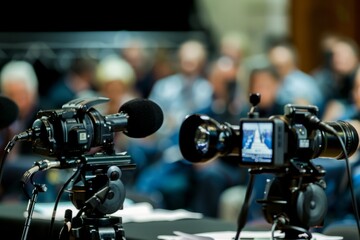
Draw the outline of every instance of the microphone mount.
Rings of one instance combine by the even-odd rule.
[[[132,163],[131,157],[125,153],[118,153],[110,155],[103,152],[84,155],[78,158],[70,159],[64,162],[58,161],[41,160],[34,163],[34,166],[24,173],[22,180],[23,185],[27,184],[30,179],[34,188],[31,197],[25,192],[29,199],[28,206],[26,210],[27,216],[24,227],[22,239],[26,239],[37,199],[40,192],[46,192],[47,188],[45,184],[37,184],[32,181],[34,174],[40,171],[45,171],[54,168],[66,169],[78,167],[79,174],[75,174],[73,179],[70,179],[68,189],[70,199],[73,204],[79,211],[77,215],[71,219],[71,226],[68,233],[76,239],[90,239],[90,236],[97,236],[97,239],[103,239],[111,234],[111,239],[124,240],[125,236],[123,227],[121,217],[113,217],[109,215],[122,208],[126,193],[125,188],[121,180],[122,170],[130,170],[135,169],[136,165]],[[109,233],[110,228],[114,229]],[[59,235],[64,237],[64,234]]]

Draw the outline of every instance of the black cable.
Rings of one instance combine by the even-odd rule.
[[[349,161],[349,159],[345,145],[341,137],[335,132],[333,134],[337,137],[340,143],[344,153],[345,157],[346,166],[347,170],[347,174],[350,190],[352,202],[353,210],[354,210],[355,218],[357,226],[359,236],[360,238],[360,220],[358,211],[357,204],[355,196],[352,178],[351,169]]]
[[[357,206],[357,202],[355,196],[352,178],[351,169],[348,155],[347,150],[343,141],[341,137],[333,127],[319,120],[318,119],[317,124],[327,132],[331,133],[332,135],[336,136],[340,143],[343,151],[344,153],[348,179],[351,196],[352,202],[352,206],[355,213],[354,213],[358,231],[359,238],[360,236],[360,220]]]
[[[293,231],[292,236],[293,238],[293,233],[296,232],[297,234],[296,238],[299,239],[307,239],[312,240],[312,234],[309,230],[298,226],[286,225],[284,226],[282,226],[282,230],[285,234],[284,239],[285,240],[290,238],[287,238],[286,233],[290,233],[289,232],[289,231]],[[301,232],[303,236],[300,238],[297,238],[299,237]],[[303,234],[306,234],[306,236],[304,235]],[[286,232],[287,230],[288,232]]]
[[[56,215],[57,207],[57,206],[64,191],[67,186],[68,186],[72,179],[76,179],[79,175],[81,171],[82,165],[80,165],[71,177],[67,180],[59,191],[54,205],[53,212],[50,224],[49,233],[49,239],[51,239],[53,228],[54,223]]]
[[[304,233],[307,235],[306,239],[311,239],[312,239],[312,235],[310,231],[301,227],[294,226],[288,225],[287,224],[288,221],[286,219],[283,215],[280,215],[275,218],[270,231],[271,231],[271,240],[276,240],[275,236],[275,232],[278,226],[285,234],[285,237],[287,237],[286,235],[286,231],[293,231],[299,233],[298,235],[298,237],[300,233]],[[300,239],[304,239],[306,238],[298,238]]]
[[[238,240],[241,232],[246,223],[247,218],[247,214],[249,207],[250,200],[254,183],[254,175],[250,173],[250,177],[246,193],[244,203],[241,209],[241,211],[238,217],[237,231],[234,240]]]
[[[271,240],[275,240],[275,231],[279,221],[279,219],[275,219],[273,225],[272,223],[271,232]]]
[[[0,184],[1,184],[3,172],[4,164],[8,154],[14,146],[18,138],[17,135],[15,135],[12,140],[9,141],[4,150],[4,152],[0,165]]]

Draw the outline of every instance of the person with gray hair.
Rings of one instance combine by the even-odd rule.
[[[36,114],[40,109],[39,93],[38,88],[39,83],[37,75],[34,68],[29,62],[22,60],[11,60],[2,67],[0,74],[0,86],[1,94],[12,100],[17,104],[19,112],[18,117],[11,125],[5,128],[0,131],[0,142],[1,146],[5,146],[15,135],[32,127],[32,125],[36,118]],[[32,152],[32,142],[17,142],[6,157],[3,171],[4,173],[0,188],[0,197],[1,201],[22,201],[26,200],[23,192],[19,183],[20,180],[25,171],[29,169],[33,166],[34,162],[40,160],[40,157]],[[47,172],[43,172],[36,175],[36,180],[44,183],[48,183],[46,176]],[[54,196],[48,193],[39,195],[39,201],[53,200]],[[29,186],[25,188],[30,191]],[[48,190],[50,193],[51,186]]]
[[[111,54],[101,59],[97,67],[96,72],[96,79],[95,83],[101,96],[109,98],[109,102],[99,110],[104,114],[113,114],[117,113],[121,105],[130,100],[134,98],[139,96],[135,89],[135,85],[136,79],[135,72],[132,66],[124,59],[117,55]]]
[[[39,109],[39,104],[38,79],[34,68],[29,62],[21,60],[13,60],[6,63],[3,67],[0,74],[0,89],[2,94],[15,102],[19,109],[19,113],[18,118],[9,128],[12,134],[16,134],[21,132],[32,126],[36,114]],[[13,155],[15,151],[22,154],[29,154],[32,152],[30,143],[18,143],[19,147],[16,146],[11,152]],[[7,143],[1,142],[2,145]],[[1,139],[2,142],[5,139]]]
[[[128,101],[138,97],[135,90],[135,73],[133,68],[126,60],[115,54],[111,54],[101,58],[95,71],[95,84],[98,90],[98,95],[110,99],[105,103],[94,107],[102,114],[105,115],[118,113],[121,106]],[[125,136],[120,132],[116,132],[114,136],[115,140],[115,151],[122,151],[128,148],[128,145],[132,140]]]
[[[11,61],[5,64],[2,69],[0,76],[0,86],[2,94],[6,96],[15,101],[19,108],[19,120],[24,121],[30,116],[35,107],[38,103],[38,79],[34,69],[32,65],[25,61],[21,61],[17,60],[15,61]]]

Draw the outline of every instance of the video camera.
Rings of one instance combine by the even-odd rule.
[[[264,173],[275,173],[275,178],[265,180],[264,198],[256,201],[262,204],[262,210],[267,222],[272,223],[274,229],[282,230],[285,234],[284,239],[301,239],[312,239],[309,228],[322,226],[327,210],[327,196],[325,192],[326,185],[324,177],[326,170],[321,166],[315,164],[310,160],[323,157],[339,159],[347,159],[358,149],[359,139],[356,129],[348,121],[321,122],[317,116],[318,107],[310,105],[298,105],[288,104],[284,106],[284,115],[272,115],[268,118],[260,118],[255,110],[257,105],[260,101],[260,94],[250,94],[250,101],[253,105],[247,117],[239,120],[239,125],[233,126],[227,123],[221,124],[207,115],[199,114],[188,115],[181,125],[179,135],[179,146],[183,156],[187,160],[194,163],[206,162],[218,158],[237,163],[240,167],[248,167],[250,176],[243,206],[238,219],[238,230],[235,239],[239,238],[241,229],[245,226],[251,193],[254,183],[254,175]]]
[[[179,140],[180,149],[185,159],[192,162],[205,162],[219,157],[234,156],[239,156],[238,161],[238,165],[254,168],[277,168],[288,165],[290,159],[296,159],[301,161],[305,161],[319,157],[326,157],[340,159],[345,158],[344,150],[334,133],[338,134],[342,138],[348,155],[352,155],[358,148],[359,139],[356,129],[347,121],[322,122],[317,118],[318,108],[311,105],[305,106],[288,104],[284,106],[284,115],[275,115],[268,118],[242,118],[239,122],[239,126],[233,126],[227,123],[221,124],[207,115],[195,114],[186,117],[181,126]]]
[[[30,180],[34,187],[33,194],[29,199],[28,209],[29,213],[25,225],[23,236],[27,235],[29,225],[38,193],[46,191],[46,184],[37,184],[32,180],[35,173],[53,168],[65,169],[70,168],[77,168],[61,189],[61,194],[67,188],[71,201],[79,211],[76,216],[72,218],[72,213],[65,215],[65,222],[71,222],[71,231],[66,223],[60,233],[61,239],[125,239],[121,217],[114,217],[109,215],[122,208],[125,197],[125,187],[122,182],[122,170],[134,169],[135,165],[127,152],[115,153],[114,133],[121,131],[130,138],[142,138],[152,134],[160,128],[163,122],[163,112],[157,104],[147,99],[132,99],[121,106],[118,113],[103,116],[94,106],[109,101],[108,98],[100,97],[82,98],[73,100],[63,105],[61,109],[42,110],[38,112],[31,128],[14,136],[6,147],[5,152],[8,153],[17,141],[27,141],[32,143],[32,149],[34,153],[50,157],[57,158],[58,161],[50,161],[46,159],[35,163],[33,167],[24,173],[21,181],[24,187]]]
[[[92,148],[97,147],[102,148],[102,151],[109,155],[114,154],[114,132],[123,131],[125,135],[134,138],[140,138],[145,137],[155,132],[162,125],[163,117],[163,113],[160,107],[155,103],[146,99],[134,99],[127,102],[121,106],[118,113],[104,116],[96,109],[92,106],[110,101],[108,98],[100,97],[95,98],[77,99],[71,101],[63,105],[62,109],[44,110],[40,110],[37,114],[37,118],[34,122],[31,128],[17,135],[17,140],[24,141],[31,141],[33,152],[42,155],[61,159],[78,157],[89,152]]]

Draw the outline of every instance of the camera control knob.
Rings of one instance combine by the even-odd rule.
[[[249,100],[253,107],[254,105],[254,107],[257,106],[260,102],[261,98],[261,94],[259,93],[251,93],[249,97]]]

